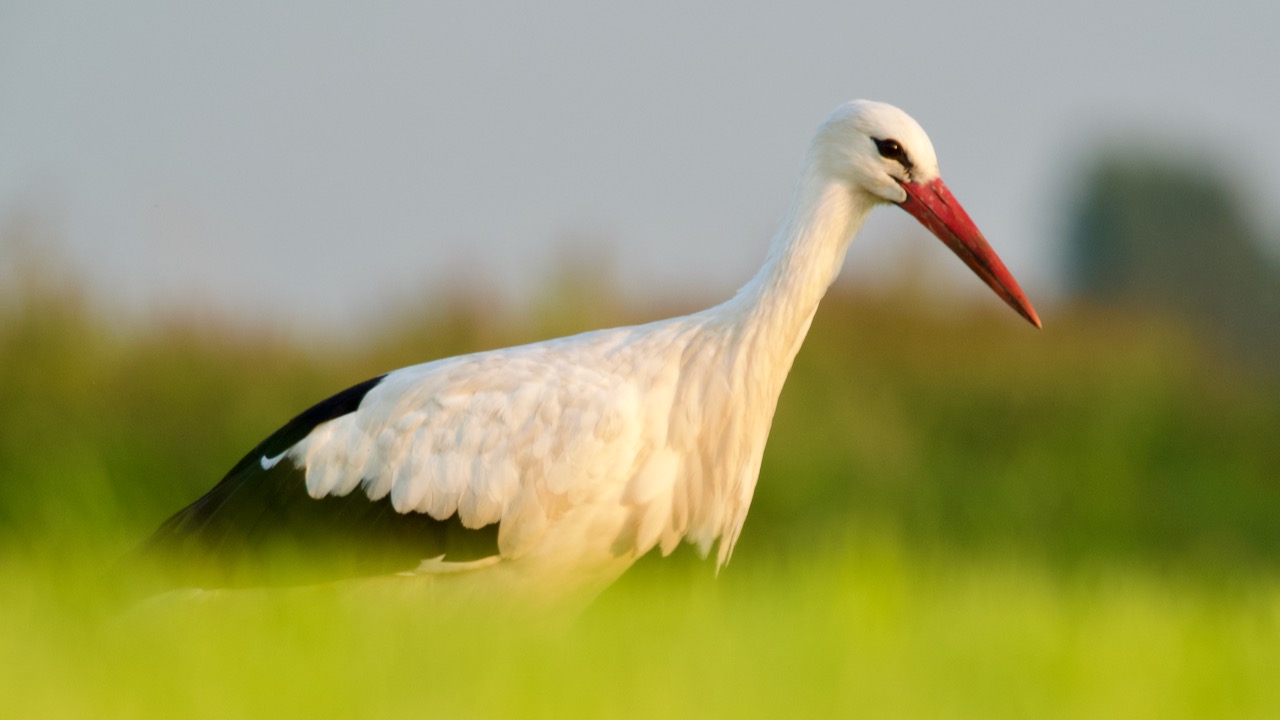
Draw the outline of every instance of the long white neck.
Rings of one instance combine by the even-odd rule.
[[[773,241],[763,267],[731,299],[713,310],[723,320],[736,325],[741,343],[740,352],[746,353],[753,363],[768,363],[770,374],[777,374],[777,392],[802,343],[820,301],[840,271],[849,244],[876,203],[865,193],[853,191],[844,183],[831,179],[819,170],[817,161],[810,157],[790,208]]]
[[[741,529],[754,490],[765,445],[780,392],[822,297],[838,273],[851,240],[876,202],[824,174],[811,154],[787,215],[772,243],[763,267],[728,301],[701,313],[707,332],[698,335],[724,362],[696,364],[705,392],[699,397],[700,429],[696,445],[705,454],[722,460],[715,472],[690,476],[690,482],[705,483],[712,497],[724,498],[724,503],[691,518],[690,537],[705,549],[716,535],[721,536],[718,563],[726,562]],[[706,358],[686,350],[687,355]]]

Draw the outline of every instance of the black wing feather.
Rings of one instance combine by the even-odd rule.
[[[309,408],[257,445],[208,493],[164,522],[144,546],[143,553],[163,560],[167,582],[176,587],[230,587],[304,584],[412,570],[421,560],[442,555],[455,562],[497,555],[497,524],[477,529],[465,529],[456,515],[440,522],[423,513],[397,513],[387,497],[375,502],[358,490],[343,497],[311,498],[306,491],[304,471],[285,458],[265,470],[260,459],[278,457],[322,424],[357,410],[364,397],[386,376],[381,376],[361,383]]]

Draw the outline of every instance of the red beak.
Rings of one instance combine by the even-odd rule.
[[[909,197],[899,205],[914,216],[944,243],[1012,308],[1039,329],[1041,323],[1034,309],[1017,283],[965,211],[940,178],[924,184],[905,182],[900,183]]]

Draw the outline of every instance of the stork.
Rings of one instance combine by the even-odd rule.
[[[821,125],[807,152],[794,197],[760,270],[727,301],[692,315],[427,362],[367,380],[309,408],[252,449],[205,495],[164,522],[145,546],[173,559],[174,587],[215,588],[377,580],[406,588],[447,589],[476,597],[499,595],[529,599],[591,598],[655,546],[666,556],[684,540],[707,556],[714,547],[717,569],[729,560],[746,518],[779,394],[821,299],[841,268],[847,249],[871,209],[893,203],[915,216],[1008,304],[1037,328],[1041,322],[1017,283],[941,179],[932,143],[914,119],[889,104],[860,100],[843,104]]]

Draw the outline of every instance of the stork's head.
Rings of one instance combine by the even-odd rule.
[[[849,186],[851,192],[862,193],[876,201],[896,204],[914,216],[950,248],[989,286],[1017,312],[1039,328],[1038,316],[1017,283],[940,177],[935,152],[927,135],[917,122],[901,110],[889,104],[857,99],[837,108],[820,129],[814,143],[815,160],[824,174]]]

